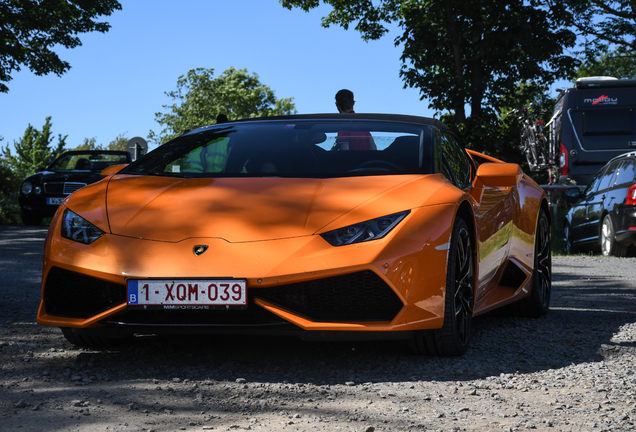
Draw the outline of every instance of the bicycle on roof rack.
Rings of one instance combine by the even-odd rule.
[[[537,118],[539,114],[532,103],[527,107],[514,110],[510,113],[515,114],[522,127],[519,147],[526,157],[530,170],[535,172],[547,170],[549,173],[549,184],[557,184],[560,172],[556,158],[556,149],[552,142],[546,135],[544,121]]]

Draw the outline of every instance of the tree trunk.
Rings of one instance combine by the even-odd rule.
[[[464,106],[465,102],[462,89],[464,80],[461,46],[461,38],[457,31],[455,18],[452,7],[451,0],[444,0],[444,6],[446,15],[448,22],[448,27],[451,38],[451,44],[454,66],[454,78],[456,89],[455,97],[452,98],[452,107],[455,113],[455,119],[458,124],[464,123],[466,119]]]

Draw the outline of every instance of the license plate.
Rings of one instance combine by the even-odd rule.
[[[127,280],[127,303],[129,309],[161,309],[165,310],[202,309],[245,309],[247,305],[246,279],[176,279],[172,280],[164,279]]]
[[[48,198],[46,199],[46,203],[49,205],[61,205],[64,199],[63,197],[57,197],[55,198]]]

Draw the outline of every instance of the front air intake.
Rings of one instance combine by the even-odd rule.
[[[44,301],[47,314],[57,316],[80,318],[88,318],[126,302],[126,286],[106,281],[60,268],[53,267],[47,275],[44,294]]]
[[[252,292],[253,296],[262,299],[316,322],[391,321],[403,307],[403,303],[394,291],[389,287],[385,281],[371,270],[359,272],[279,286],[254,289]]]

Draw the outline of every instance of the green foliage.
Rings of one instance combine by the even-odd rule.
[[[151,130],[148,140],[162,144],[189,130],[215,123],[218,114],[224,114],[231,120],[245,118],[292,114],[296,112],[293,98],[276,99],[274,91],[267,86],[260,83],[257,74],[250,75],[246,69],[237,70],[232,67],[214,79],[214,69],[195,68],[191,70],[184,76],[180,76],[177,82],[177,91],[165,92],[171,99],[176,100],[175,104],[162,106],[169,110],[169,113],[155,113],[155,120],[165,128],[158,134]]]
[[[102,145],[96,143],[96,138],[94,137],[92,138],[85,138],[83,143],[76,147],[71,150],[77,151],[98,150],[102,150]]]
[[[51,128],[51,117],[47,117],[41,132],[29,124],[21,140],[13,142],[17,155],[13,155],[8,145],[4,148],[0,147],[1,152],[0,163],[0,224],[19,223],[19,215],[18,194],[21,183],[24,179],[38,170],[47,166],[64,151],[66,136],[58,135],[58,143],[52,148],[53,139]]]
[[[2,158],[0,158],[0,224],[14,224],[19,223],[19,211],[17,199],[19,187],[19,181],[11,171]],[[4,137],[0,137],[0,141],[2,141]]]
[[[85,138],[83,143],[76,147],[72,149],[76,151],[89,150],[106,150],[127,151],[127,144],[129,140],[124,134],[120,134],[106,146],[102,144],[97,144],[95,137],[91,138]]]
[[[506,2],[492,2],[457,0],[440,1],[412,1],[403,3],[401,25],[405,32],[395,41],[404,45],[401,74],[408,86],[418,88],[430,101],[430,107],[440,111],[450,110],[454,115],[457,122],[462,123],[467,116],[464,111],[466,105],[470,105],[470,116],[477,119],[487,119],[502,109],[502,100],[513,96],[519,82],[540,82],[547,86],[558,79],[570,77],[577,63],[575,59],[564,54],[565,48],[574,46],[575,34],[566,29],[561,16],[566,12],[556,5],[551,7],[521,0]]]
[[[503,108],[502,100],[513,95],[519,82],[535,81],[548,85],[557,79],[570,77],[578,61],[565,54],[565,49],[575,45],[575,34],[567,28],[565,19],[568,15],[561,2],[547,2],[518,0],[505,2],[485,2],[478,0],[382,0],[376,1],[322,0],[334,8],[322,21],[323,27],[335,24],[347,29],[353,22],[365,41],[377,39],[386,33],[385,23],[397,22],[402,32],[395,40],[396,45],[403,45],[401,75],[406,85],[420,90],[422,97],[430,101],[429,107],[442,112],[451,112],[457,125],[466,123],[465,106],[470,105],[470,116],[474,118],[474,124],[482,124],[484,120],[491,119]],[[281,0],[282,5],[290,9],[296,7],[307,11],[319,5],[319,0]]]
[[[606,53],[595,59],[591,59],[586,62],[576,70],[575,80],[582,77],[601,76],[610,76],[621,79],[632,79],[636,78],[636,55],[629,55],[622,52],[624,50],[617,50],[612,52]]]
[[[126,134],[119,134],[116,138],[109,143],[107,147],[107,150],[121,151],[126,151],[127,149],[127,144],[129,140],[130,139],[124,135]]]
[[[29,124],[21,140],[19,141],[14,141],[16,155],[13,155],[8,145],[1,149],[4,162],[19,179],[23,179],[48,165],[65,150],[66,140],[67,136],[58,135],[58,142],[55,147],[51,147],[53,140],[51,129],[51,117],[48,116],[41,132]]]
[[[636,50],[636,2],[632,0],[564,0],[568,8],[572,13],[567,16],[568,24],[575,28],[584,41],[581,45],[581,54],[588,63],[593,63],[610,51],[617,49],[624,55],[632,55]]]
[[[533,112],[538,113],[537,118],[543,120],[547,123],[550,119],[553,107],[556,100],[547,96],[547,88],[530,83],[518,84],[513,92],[501,101],[501,107],[498,114],[489,114],[481,118],[470,117],[463,123],[457,123],[453,115],[447,114],[442,116],[441,120],[454,130],[466,147],[508,162],[517,163],[540,184],[548,183],[547,172],[530,172],[526,159],[519,147],[522,127],[513,111],[515,109],[520,109],[534,105]]]
[[[78,34],[96,31],[104,33],[110,29],[109,23],[96,21],[101,15],[108,16],[115,10],[122,9],[117,0],[76,0],[54,1],[28,0],[0,0],[0,53],[0,92],[8,92],[8,87],[4,82],[10,81],[12,72],[21,70],[21,65],[27,67],[37,75],[45,75],[53,72],[59,76],[71,69],[69,63],[60,59],[52,49],[56,45],[71,49],[81,45]]]

